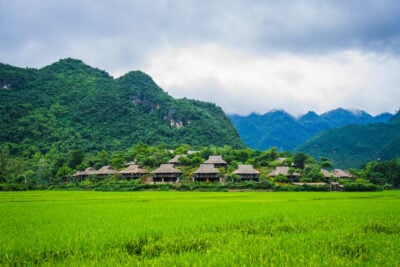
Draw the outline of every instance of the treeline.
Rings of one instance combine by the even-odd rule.
[[[230,146],[218,147],[214,146],[202,147],[194,147],[185,144],[177,147],[173,150],[168,149],[166,145],[151,146],[141,142],[124,151],[109,151],[103,150],[93,153],[84,153],[79,150],[71,150],[67,153],[51,150],[44,154],[38,152],[29,157],[11,155],[8,146],[2,145],[0,153],[0,190],[59,189],[114,190],[144,190],[148,189],[205,190],[252,189],[269,189],[285,191],[306,190],[328,190],[327,187],[314,188],[308,183],[319,182],[327,182],[327,178],[322,174],[321,169],[334,169],[332,163],[326,158],[315,159],[303,153],[278,152],[276,148],[261,151],[249,149],[236,149]],[[146,177],[140,180],[126,181],[122,177],[114,176],[103,178],[93,176],[81,181],[72,176],[76,172],[91,167],[98,169],[108,164],[117,170],[123,169],[126,162],[134,161],[150,171],[179,154],[189,154],[179,159],[182,173],[179,185],[150,185],[146,183]],[[375,162],[369,162],[360,169],[349,169],[354,178],[338,180],[346,189],[354,191],[377,190],[384,188],[400,188],[400,159],[394,159],[389,161]],[[220,169],[225,184],[204,184],[200,185],[191,181],[195,170],[211,155],[221,155],[228,164],[228,169]],[[239,164],[250,164],[260,171],[260,183],[242,182],[236,175],[232,174]],[[278,166],[289,166],[289,173],[299,173],[301,177],[300,182],[305,183],[301,187],[295,186],[283,174],[272,178],[268,174]]]

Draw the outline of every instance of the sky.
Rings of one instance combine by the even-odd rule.
[[[40,68],[67,57],[81,59],[87,64],[106,71],[116,78],[132,70],[142,70],[151,76],[158,85],[174,97],[209,101],[221,106],[226,113],[244,115],[254,112],[262,114],[275,109],[283,109],[294,115],[299,115],[311,110],[320,113],[340,107],[366,111],[374,115],[384,112],[396,112],[400,107],[400,0],[337,0],[333,1],[301,0],[122,0],[0,0],[0,62],[20,67]]]

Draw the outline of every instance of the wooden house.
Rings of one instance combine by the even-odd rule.
[[[136,164],[130,164],[124,169],[119,172],[123,177],[129,180],[132,179],[137,179],[142,177],[147,174],[148,174],[148,171],[144,169],[140,168],[140,166]]]
[[[290,173],[289,171],[289,167],[285,166],[278,166],[273,171],[268,174],[268,176],[273,178],[279,175],[283,175],[287,177],[288,181],[293,182],[299,182],[301,176],[300,174],[296,172]]]
[[[194,181],[203,182],[220,182],[220,172],[215,168],[213,164],[201,164],[198,169],[194,172],[194,176],[193,179]]]
[[[213,164],[215,168],[222,168],[220,167],[226,168],[228,165],[226,161],[222,159],[222,156],[209,156],[209,158],[203,163],[206,164]]]
[[[180,170],[175,168],[173,164],[161,164],[161,166],[152,172],[153,176],[153,182],[155,183],[160,182],[164,183],[165,182],[178,182],[179,180],[179,176],[181,175],[181,171]]]
[[[241,180],[246,181],[259,181],[259,176],[260,172],[258,170],[254,169],[252,165],[239,165],[237,170],[234,171],[233,174],[236,174],[240,176]]]

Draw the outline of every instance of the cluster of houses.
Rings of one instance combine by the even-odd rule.
[[[177,167],[179,164],[179,158],[185,155],[176,155],[173,159],[169,160],[168,164],[162,164],[156,169],[154,171],[150,172],[133,162],[127,163],[125,168],[120,171],[115,170],[110,166],[104,166],[98,170],[90,167],[83,171],[77,171],[73,176],[81,179],[82,180],[90,176],[95,175],[100,178],[103,177],[115,175],[119,175],[129,180],[145,177],[151,177],[154,183],[177,183],[182,173]],[[202,164],[199,167],[194,173],[192,180],[199,182],[222,182],[222,177],[219,168],[227,168],[228,164],[221,156],[211,156]],[[252,165],[238,165],[238,168],[232,173],[239,177],[243,181],[253,181],[258,182],[260,173],[258,170],[254,169]],[[295,172],[290,172],[290,168],[286,166],[279,166],[274,169],[268,176],[273,178],[279,175],[283,175],[287,177],[288,181],[295,183],[300,183],[300,174]],[[334,171],[321,170],[326,180],[335,180],[343,178],[350,178],[351,174],[339,169],[332,170]]]
[[[150,173],[150,172],[133,162],[127,163],[125,168],[120,171],[115,170],[110,166],[104,166],[98,170],[90,167],[83,171],[77,171],[73,176],[81,179],[82,180],[89,176],[106,177],[106,176],[119,175],[127,179],[137,179],[146,176],[151,176],[154,183],[174,183],[179,182],[179,179],[182,173],[177,167],[179,164],[179,158],[183,155],[177,155],[166,164],[162,164],[156,169]],[[221,156],[211,156],[202,164],[200,164],[199,168],[194,172],[193,181],[202,182],[221,182],[222,177],[218,168],[227,168],[228,164]],[[243,181],[258,181],[260,172],[258,170],[254,169],[252,165],[239,165],[238,169],[233,172],[233,173],[238,175]]]

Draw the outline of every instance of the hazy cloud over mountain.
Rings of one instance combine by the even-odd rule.
[[[334,1],[243,1],[143,1],[13,0],[0,0],[0,62],[21,66],[41,67],[64,57],[80,58],[90,65],[103,69],[116,76],[133,69],[141,69],[148,73],[171,95],[212,101],[223,107],[226,112],[245,114],[251,111],[264,112],[274,108],[284,108],[295,115],[311,109],[320,112],[337,107],[364,109],[372,113],[387,111],[393,112],[399,108],[400,96],[400,31],[400,2],[396,0]]]

